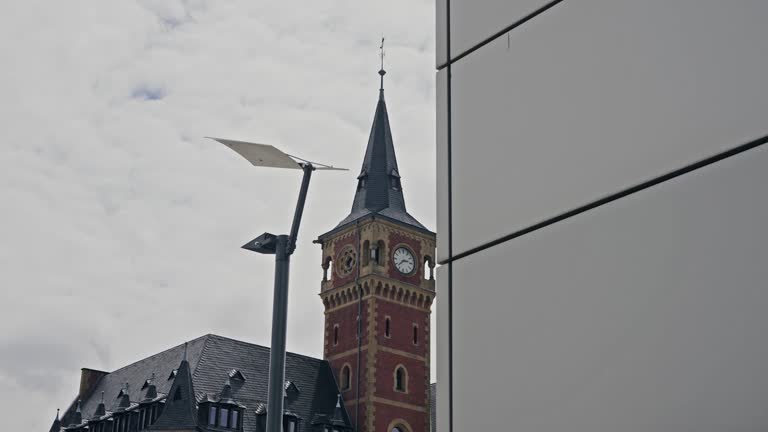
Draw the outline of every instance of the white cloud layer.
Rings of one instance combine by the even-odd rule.
[[[58,406],[64,409],[76,394],[80,367],[110,370],[208,332],[269,345],[273,264],[270,258],[239,250],[239,246],[264,231],[287,232],[300,179],[299,173],[253,168],[225,147],[201,137],[209,135],[268,142],[316,160],[352,168],[348,173],[322,173],[314,177],[292,270],[288,350],[321,357],[323,312],[319,298],[320,249],[310,241],[348,214],[376,102],[379,36],[387,34],[386,95],[409,211],[428,227],[434,227],[434,8],[432,0],[294,2],[175,0],[24,1],[5,6],[0,17],[0,118],[4,119],[0,134],[0,321],[0,404],[15,413],[4,420],[6,430],[47,430]]]

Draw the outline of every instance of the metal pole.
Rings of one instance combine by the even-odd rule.
[[[276,239],[276,247],[275,276],[273,306],[272,330],[268,390],[267,421],[266,428],[267,432],[282,432],[283,415],[286,345],[288,297],[290,257],[296,246],[296,241],[305,203],[312,172],[315,168],[310,164],[302,164],[304,174],[291,228],[290,235],[278,235]]]
[[[267,432],[281,432],[283,415],[283,392],[285,369],[285,361],[287,318],[288,290],[290,259],[288,251],[289,236],[280,234],[277,238],[273,308],[271,345],[270,354],[270,363],[268,389],[267,422]]]
[[[302,164],[303,176],[299,196],[296,207],[290,233],[288,252],[291,255],[295,250],[298,233],[302,217],[309,185],[312,173],[315,169],[312,164]]]

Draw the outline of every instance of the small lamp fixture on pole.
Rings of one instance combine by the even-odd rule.
[[[303,171],[302,183],[289,235],[276,235],[266,232],[241,247],[245,249],[264,254],[275,254],[275,275],[271,342],[267,410],[267,432],[281,432],[283,413],[283,390],[285,370],[288,288],[290,257],[295,250],[297,237],[312,172],[316,170],[347,170],[313,162],[285,153],[270,145],[208,137],[221,143],[235,151],[255,166],[291,169],[299,169]]]

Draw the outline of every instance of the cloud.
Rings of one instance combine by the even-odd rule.
[[[47,2],[32,0],[16,4],[0,17],[0,49],[5,55],[0,71],[0,115],[5,121],[0,133],[0,287],[0,315],[5,333],[0,339],[0,404],[17,409],[6,426],[9,430],[46,430],[57,406],[64,408],[75,395],[80,367],[111,370],[191,338],[210,332],[269,345],[273,262],[238,247],[263,231],[287,231],[300,179],[294,173],[253,169],[232,152],[203,137],[213,135],[272,143],[308,158],[351,168],[349,172],[314,177],[293,265],[288,349],[311,355],[322,356],[322,308],[319,300],[320,250],[310,241],[335,225],[349,210],[377,98],[378,41],[384,32],[387,39],[386,94],[409,212],[434,228],[434,3],[428,0],[301,2],[171,0]]]

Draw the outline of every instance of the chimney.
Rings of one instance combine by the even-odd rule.
[[[86,368],[81,368],[81,377],[79,389],[79,397],[83,399],[87,398],[94,389],[101,378],[109,374],[110,373],[102,371]]]

